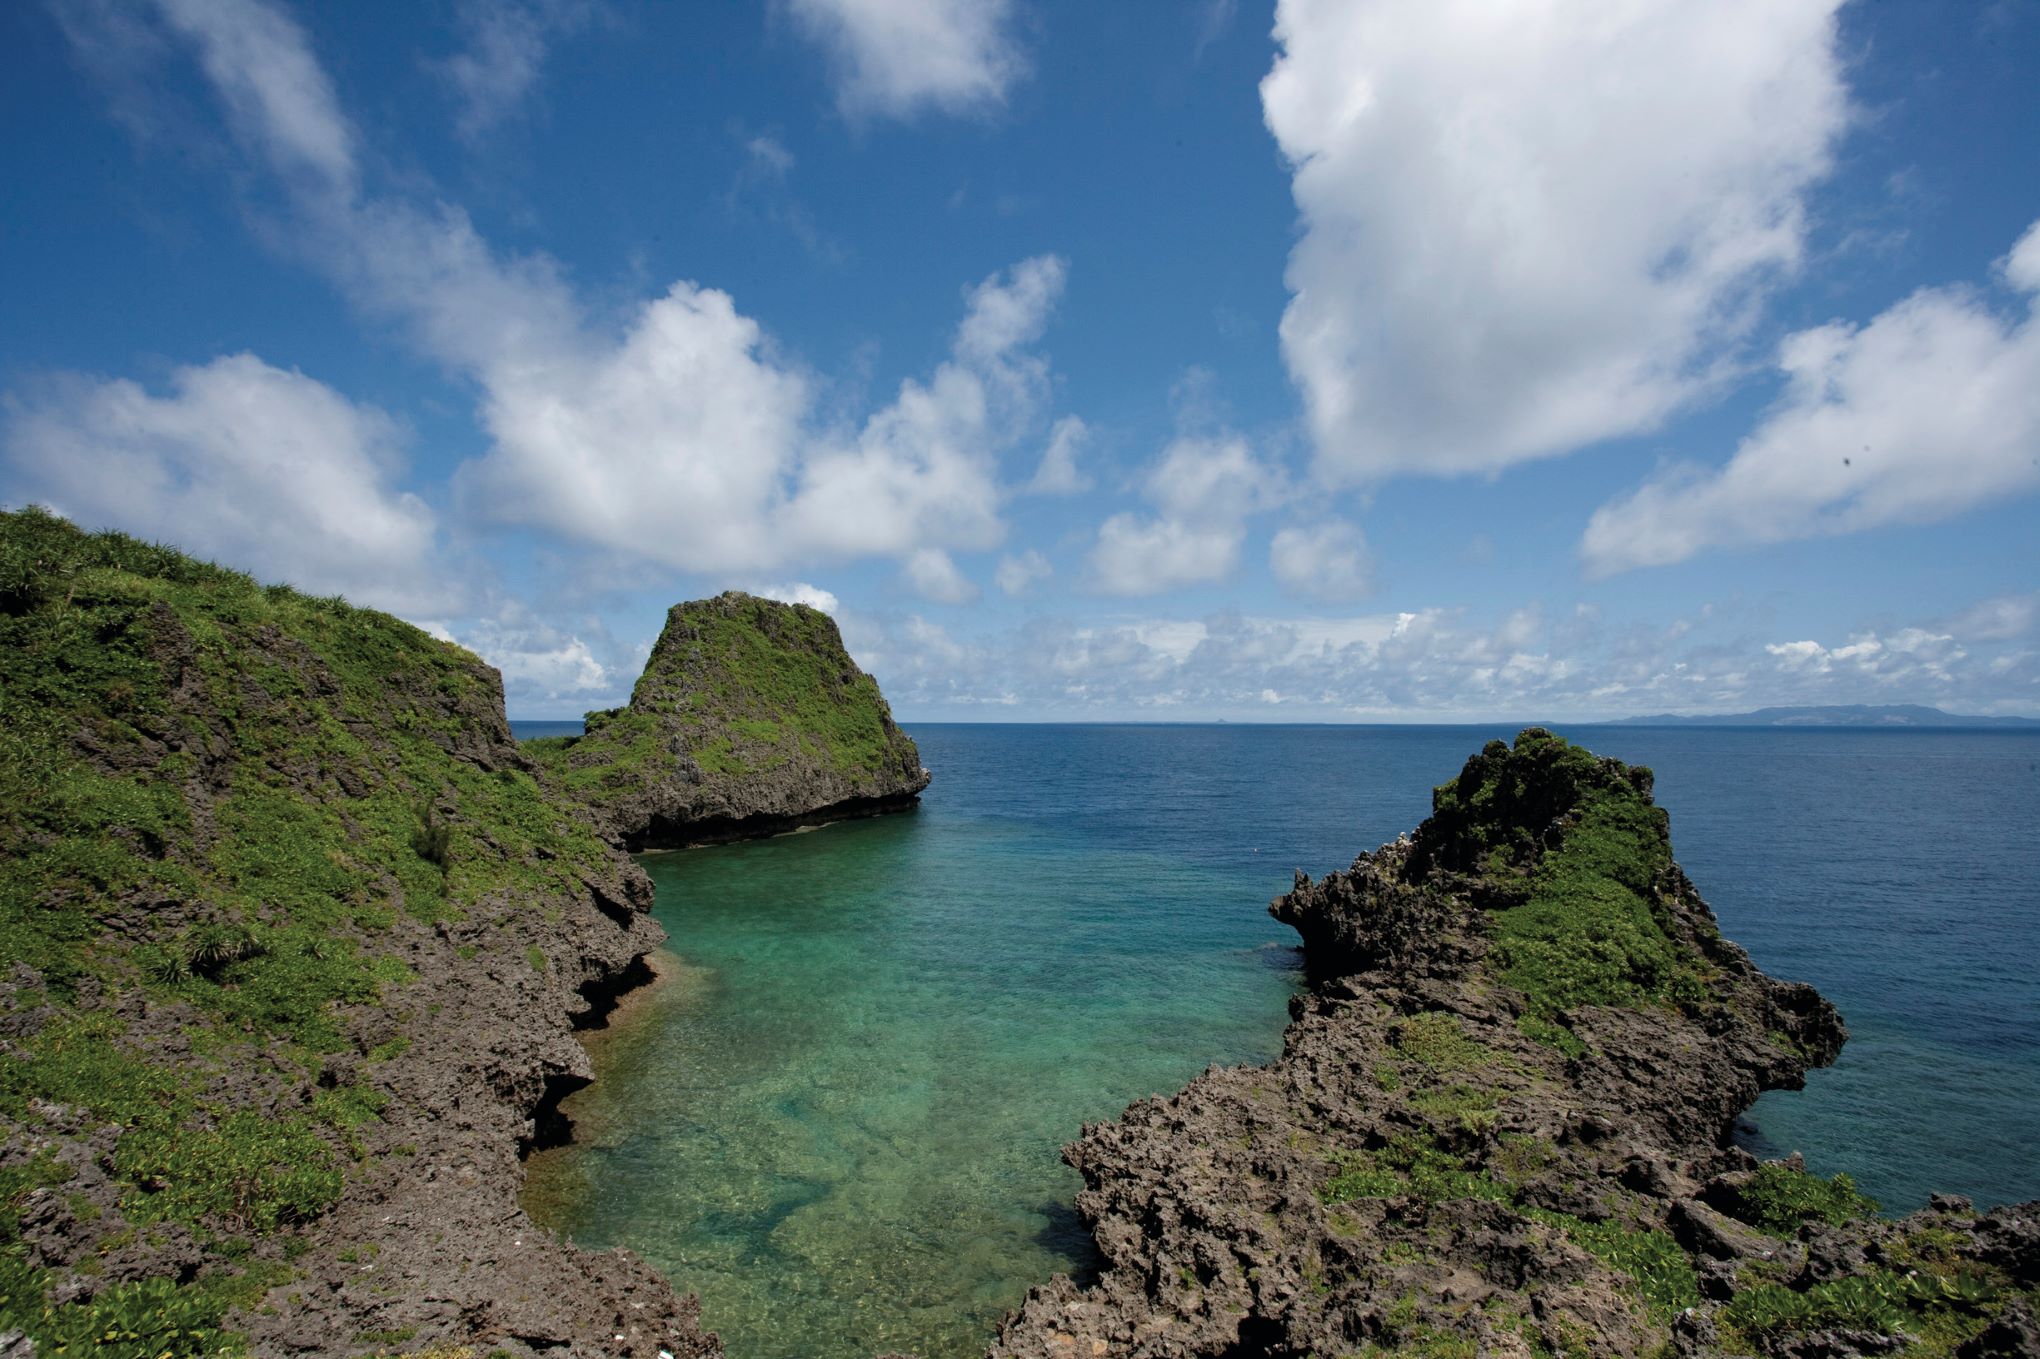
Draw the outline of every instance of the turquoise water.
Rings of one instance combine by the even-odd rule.
[[[1294,936],[1264,914],[1297,865],[1320,874],[1420,821],[1430,789],[1500,728],[1038,727],[923,726],[913,730],[936,780],[919,811],[761,842],[647,857],[678,963],[673,977],[596,1038],[600,1081],[569,1103],[577,1144],[535,1159],[527,1201],[542,1220],[589,1246],[629,1245],[704,1300],[705,1319],[739,1359],[915,1350],[927,1359],[975,1353],[1030,1283],[1089,1262],[1058,1146],[1138,1096],[1173,1090],[1208,1064],[1272,1057],[1297,977]],[[1817,1170],[1848,1169],[1891,1208],[1910,1208],[1936,1187],[1995,1201],[2040,1196],[2040,1034],[2040,738],[2023,734],[1580,728],[1569,732],[1599,751],[1655,766],[1680,858],[1734,935],[1774,974],[1812,979],[1844,1009],[1855,1036],[1841,1063],[1802,1094],[1766,1097],[1748,1139],[1764,1151],[1803,1150]]]

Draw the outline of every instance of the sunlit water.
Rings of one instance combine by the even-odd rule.
[[[1317,875],[1412,826],[1428,811],[1428,791],[1500,728],[1036,727],[921,726],[913,731],[937,779],[918,812],[754,843],[647,857],[678,969],[595,1040],[599,1082],[569,1103],[577,1143],[534,1159],[526,1202],[547,1223],[589,1246],[629,1245],[703,1300],[705,1319],[738,1358],[974,1354],[1030,1283],[1088,1264],[1088,1243],[1070,1210],[1077,1183],[1056,1153],[1085,1120],[1110,1117],[1134,1097],[1173,1090],[1210,1062],[1262,1061],[1274,1055],[1296,979],[1294,937],[1264,912],[1298,865]],[[1847,1169],[1891,1208],[1910,1208],[1936,1188],[2001,1202],[2040,1194],[2040,804],[2040,738],[2024,734],[1580,728],[1570,733],[1598,751],[1655,766],[1680,858],[1733,935],[1773,974],[1811,979],[1843,1009],[1855,1034],[1841,1062],[1802,1094],[1766,1096],[1753,1114],[1760,1151],[1802,1150],[1819,1170]]]

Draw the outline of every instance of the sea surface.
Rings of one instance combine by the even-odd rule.
[[[1264,910],[1298,866],[1317,876],[1416,825],[1435,785],[1501,727],[1035,726],[912,726],[934,781],[918,811],[745,844],[646,856],[676,961],[668,984],[644,994],[594,1039],[599,1080],[568,1103],[577,1142],[534,1159],[525,1201],[544,1223],[591,1247],[630,1246],[703,1300],[704,1318],[737,1359],[860,1359],[893,1348],[937,1359],[981,1353],[998,1319],[1037,1280],[1093,1264],[1072,1204],[1079,1183],[1056,1154],[1085,1121],[1112,1117],[1132,1099],[1173,1091],[1207,1065],[1274,1057],[1298,975],[1295,936]],[[1842,1009],[1853,1036],[1837,1066],[1756,1105],[1743,1139],[1762,1155],[1801,1150],[1818,1173],[1847,1170],[1891,1211],[1911,1210],[1937,1189],[1995,1204],[2040,1196],[2040,734],[2029,732],[1558,727],[1596,751],[1654,767],[1678,857],[1733,937],[1772,975],[1812,981]]]

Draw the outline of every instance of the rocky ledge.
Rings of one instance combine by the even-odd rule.
[[[1672,858],[1667,817],[1652,803],[1650,771],[1601,759],[1535,728],[1486,748],[1434,796],[1434,815],[1417,831],[1314,883],[1303,876],[1271,909],[1305,937],[1309,981],[1274,1065],[1209,1071],[1175,1097],[1137,1102],[1118,1121],[1090,1126],[1064,1153],[1086,1182],[1077,1203],[1103,1255],[1100,1276],[1086,1287],[1064,1277],[1034,1290],[1002,1328],[994,1359],[1399,1355],[1472,1356],[1845,1355],[2039,1355],[2040,1204],[1978,1214],[1954,1198],[1898,1222],[1881,1219],[1845,1175],[1819,1180],[1796,1161],[1761,1164],[1728,1141],[1735,1118],[1765,1089],[1799,1087],[1808,1068],[1832,1062],[1845,1036],[1837,1013],[1810,987],[1770,980],[1729,940]]]
[[[807,825],[911,808],[931,779],[912,740],[897,727],[875,681],[851,661],[833,619],[818,610],[734,592],[674,606],[626,708],[588,713],[584,737],[529,742],[559,788],[589,809],[621,844],[634,851],[773,834]]]
[[[696,1310],[635,1256],[581,1251],[538,1229],[520,1208],[521,1151],[544,1137],[551,1106],[593,1073],[573,1032],[600,1019],[664,935],[648,914],[650,881],[578,811],[547,796],[506,724],[499,676],[473,655],[385,615],[274,586],[117,534],[86,535],[47,514],[0,514],[0,1063],[0,1353],[163,1359],[218,1355],[720,1356]]]

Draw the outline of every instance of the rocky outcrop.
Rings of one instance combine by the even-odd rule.
[[[1426,825],[1317,883],[1302,877],[1271,909],[1305,936],[1311,987],[1296,999],[1281,1058],[1268,1068],[1212,1069],[1175,1097],[1137,1102],[1117,1121],[1087,1127],[1064,1154],[1085,1180],[1077,1207],[1094,1232],[1104,1265],[1089,1287],[1063,1277],[1033,1291],[992,1348],[995,1358],[1412,1355],[1434,1356],[2031,1354],[2040,1217],[2034,1204],[1979,1218],[1958,1200],[1896,1223],[1876,1219],[1845,1177],[1819,1181],[1794,1162],[1761,1166],[1727,1140],[1733,1120],[1764,1089],[1798,1087],[1808,1067],[1832,1062],[1845,1036],[1837,1014],[1811,988],[1770,980],[1731,942],[1671,858],[1667,818],[1651,802],[1650,776],[1530,729],[1511,747],[1494,742],[1437,793]]]
[[[505,721],[499,676],[472,655],[387,616],[272,586],[118,535],[87,535],[34,511],[0,519],[0,1079],[0,1334],[20,1330],[41,1354],[200,1355],[243,1344],[256,1355],[499,1352],[515,1355],[719,1356],[689,1301],[626,1252],[586,1253],[538,1229],[520,1208],[521,1158],[560,1095],[592,1076],[574,1029],[596,1021],[663,936],[648,914],[650,881],[573,808],[546,797]]]
[[[818,610],[735,592],[674,606],[626,708],[588,714],[585,736],[530,743],[558,786],[591,810],[621,843],[634,850],[773,834],[805,825],[911,808],[930,779],[913,741],[896,726],[875,681],[850,659],[833,619]]]

